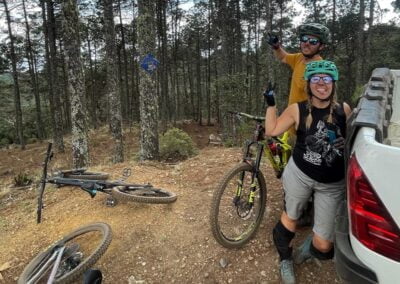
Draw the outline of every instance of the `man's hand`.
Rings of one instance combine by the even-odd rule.
[[[275,102],[274,93],[275,86],[272,86],[271,81],[270,83],[269,81],[268,86],[263,95],[264,95],[264,97],[265,101],[268,106],[275,106]]]
[[[333,139],[333,144],[334,148],[338,149],[343,150],[345,145],[345,139],[342,137],[340,137],[338,138],[334,140]]]
[[[270,34],[269,32],[267,35],[267,43],[274,49],[279,49],[280,45],[279,39],[278,36]]]

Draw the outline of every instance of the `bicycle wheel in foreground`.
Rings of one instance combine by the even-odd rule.
[[[212,203],[210,215],[210,221],[213,235],[218,242],[223,246],[229,248],[237,248],[242,246],[248,242],[255,234],[262,220],[266,204],[266,186],[264,177],[260,171],[254,181],[255,189],[253,198],[250,197],[252,184],[251,180],[252,174],[252,166],[246,163],[241,163],[233,168],[224,176],[212,198]],[[249,202],[252,198],[254,203]]]
[[[112,232],[110,226],[104,223],[94,223],[82,227],[74,231],[67,235],[62,239],[53,244],[45,251],[37,255],[24,269],[18,280],[18,284],[27,283],[47,283],[50,276],[53,265],[56,261],[55,256],[57,251],[63,248],[63,253],[53,283],[75,283],[82,279],[84,272],[94,265],[98,259],[102,256],[110,244],[112,237]]]
[[[123,200],[133,201],[142,203],[165,204],[175,202],[177,198],[176,194],[165,190],[151,187],[147,187],[141,188],[141,187],[125,185],[126,186],[117,186],[112,188],[112,194],[116,199]]]

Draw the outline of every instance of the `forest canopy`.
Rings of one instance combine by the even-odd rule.
[[[220,123],[228,110],[243,111],[258,115],[264,112],[262,92],[269,80],[277,84],[278,104],[280,110],[286,106],[292,72],[289,68],[275,59],[266,40],[267,33],[277,34],[282,40],[282,44],[288,52],[298,52],[299,40],[294,21],[298,12],[294,8],[300,4],[305,10],[305,22],[317,22],[325,25],[330,29],[331,39],[322,55],[338,65],[340,73],[338,97],[351,103],[355,101],[374,68],[381,67],[400,69],[400,34],[399,17],[388,23],[379,23],[382,11],[377,0],[338,0],[334,1],[316,0],[297,0],[295,5],[289,0],[201,0],[191,1],[175,0],[129,1],[125,0],[103,1],[0,0],[0,14],[7,16],[0,32],[0,128],[0,145],[61,136],[73,131],[74,97],[81,96],[83,111],[80,119],[86,121],[88,128],[96,128],[111,121],[114,104],[110,104],[109,78],[115,75],[115,91],[120,104],[121,123],[125,126],[130,126],[141,121],[141,93],[144,89],[139,85],[149,78],[154,91],[156,119],[165,122],[174,122],[184,119],[191,119],[201,124]],[[146,75],[140,65],[142,59],[149,52],[160,62],[153,75]],[[81,70],[82,74],[75,82],[82,82],[81,92],[74,95],[75,89],[68,86],[68,82]],[[105,12],[109,4],[112,11],[111,31],[107,27]],[[71,73],[72,63],[75,52],[79,63],[75,73]],[[140,19],[140,7],[145,11],[150,11],[144,23]],[[76,20],[68,21],[68,17],[74,18],[75,14],[68,15],[68,10],[76,6]],[[396,12],[400,14],[400,1],[391,2]],[[113,36],[111,46],[107,43],[110,32]],[[146,36],[153,37],[146,43],[142,42]],[[71,46],[75,41],[79,44],[74,50]],[[75,21],[76,28],[70,27]]]

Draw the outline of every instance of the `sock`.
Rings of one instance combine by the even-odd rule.
[[[290,259],[292,256],[292,247],[289,247],[290,241],[294,238],[295,234],[295,233],[290,231],[279,221],[275,226],[273,230],[273,240],[278,252],[281,261],[286,259]]]

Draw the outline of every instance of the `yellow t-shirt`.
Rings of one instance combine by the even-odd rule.
[[[304,78],[305,66],[306,66],[305,59],[302,53],[297,53],[293,54],[287,54],[285,58],[285,62],[290,66],[293,71],[292,76],[290,92],[288,101],[288,105],[302,101],[307,100],[307,95],[305,90],[306,82]],[[316,56],[312,61],[322,60],[322,57]]]

